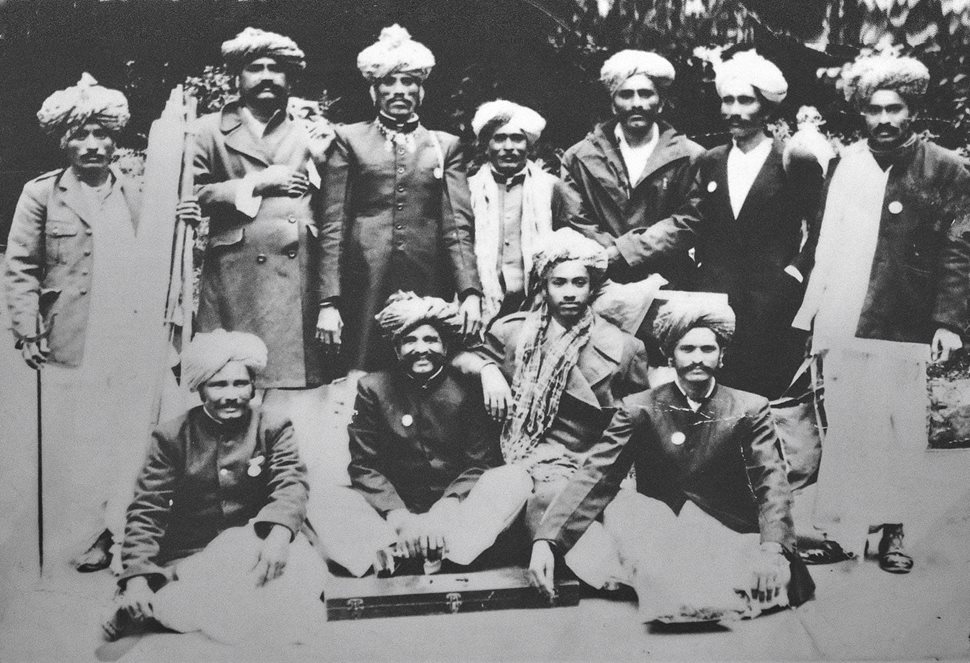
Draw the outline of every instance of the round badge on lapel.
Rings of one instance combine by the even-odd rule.
[[[249,459],[247,471],[248,476],[252,477],[256,477],[260,474],[262,465],[265,459],[263,455],[260,455]]]
[[[671,434],[671,443],[676,446],[683,445],[686,440],[686,435],[682,432],[678,431]]]
[[[710,181],[707,186],[707,190],[710,194],[711,193],[715,192],[717,188],[717,183],[714,181]]]
[[[402,415],[401,421],[402,425],[406,427],[410,427],[414,421],[413,417],[409,414]]]
[[[902,211],[903,207],[902,203],[899,201],[891,201],[888,206],[888,211],[893,214],[898,214]]]

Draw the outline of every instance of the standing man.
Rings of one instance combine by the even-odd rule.
[[[794,325],[813,331],[813,351],[821,357],[828,426],[819,474],[816,521],[836,545],[808,553],[809,560],[824,563],[863,553],[868,533],[883,532],[877,550],[880,568],[893,573],[908,573],[914,562],[904,551],[902,517],[906,514],[897,483],[915,457],[925,449],[927,412],[926,360],[945,361],[962,346],[970,318],[970,176],[959,157],[913,133],[912,125],[929,82],[929,71],[916,59],[885,54],[860,58],[843,72],[844,90],[864,118],[868,137],[846,149],[828,187],[814,271]]]
[[[210,217],[210,233],[203,269],[197,329],[204,332],[219,328],[254,333],[268,343],[270,363],[256,385],[260,388],[302,388],[320,385],[324,377],[317,337],[328,338],[328,330],[336,329],[335,312],[321,305],[338,295],[339,228],[329,235],[314,217],[313,201],[320,181],[311,154],[320,152],[304,123],[287,115],[287,101],[296,75],[305,67],[303,51],[288,37],[250,27],[222,45],[222,55],[237,81],[240,99],[226,105],[221,111],[202,117],[196,125],[194,163],[195,189],[204,213]]]
[[[641,620],[698,620],[731,616],[754,616],[773,606],[798,605],[810,597],[815,587],[796,553],[787,470],[766,398],[722,386],[715,378],[734,333],[735,317],[729,306],[689,301],[666,304],[659,312],[653,329],[677,375],[674,381],[624,399],[603,437],[589,452],[585,463],[551,505],[535,537],[531,565],[532,581],[549,591],[553,588],[554,550],[567,556],[604,512],[603,525],[617,543],[626,583],[637,590]],[[619,488],[633,465],[636,471],[636,492]]]
[[[357,65],[368,84],[378,114],[374,120],[338,127],[327,165],[324,187],[325,200],[324,219],[327,234],[343,234],[343,250],[340,259],[341,284],[339,306],[346,327],[341,336],[335,333],[329,342],[345,339],[344,352],[349,368],[368,370],[388,368],[394,364],[393,353],[381,344],[379,330],[374,318],[390,295],[399,290],[448,299],[458,296],[465,335],[479,332],[481,317],[481,291],[474,253],[468,187],[457,136],[425,129],[416,113],[424,97],[424,82],[436,62],[432,53],[399,25],[384,28],[378,41],[359,53]],[[328,301],[324,308],[338,318],[336,301]]]
[[[644,266],[641,254],[643,249],[636,232],[670,216],[697,218],[691,199],[692,163],[704,149],[659,118],[666,88],[675,78],[675,69],[668,60],[652,52],[626,49],[611,56],[601,68],[601,80],[610,94],[613,119],[599,125],[581,141],[567,150],[562,161],[564,179],[582,198],[583,217],[573,221],[573,227],[607,247],[610,264],[607,277],[618,282],[639,281],[658,271],[676,289],[688,289],[693,282],[695,264],[685,248]]]
[[[546,124],[544,118],[531,109],[509,101],[499,99],[481,104],[471,122],[479,149],[488,160],[469,181],[475,228],[475,250],[483,291],[483,321],[486,325],[492,319],[518,310],[525,305],[534,285],[530,283],[532,259],[541,237],[578,219],[580,202],[577,195],[558,178],[548,173],[528,157]]]

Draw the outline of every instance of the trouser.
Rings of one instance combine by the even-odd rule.
[[[378,550],[391,545],[397,540],[396,532],[370,505],[358,491],[344,486],[326,487],[313,486],[310,495],[308,518],[317,531],[326,556],[356,576],[364,576],[372,566]],[[460,565],[469,565],[495,543],[496,538],[513,523],[525,503],[531,488],[528,476],[510,465],[487,471],[481,476],[465,499],[461,501],[451,519],[452,527],[445,532],[446,548],[444,558]]]
[[[176,563],[173,570],[174,579],[156,593],[152,602],[154,617],[163,626],[179,632],[201,631],[213,639],[226,643],[281,644],[306,641],[326,620],[325,609],[320,597],[326,578],[325,566],[306,538],[298,533],[290,545],[287,564],[282,575],[257,588],[253,572],[262,542],[251,525],[223,531],[202,551]]]

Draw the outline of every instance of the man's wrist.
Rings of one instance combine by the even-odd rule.
[[[767,541],[760,544],[760,548],[762,552],[782,554],[784,553],[784,548],[780,543],[771,541]]]

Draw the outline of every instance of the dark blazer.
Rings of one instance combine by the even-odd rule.
[[[398,290],[413,291],[419,295],[450,299],[456,294],[481,290],[475,258],[469,192],[458,137],[419,126],[414,131],[414,151],[400,145],[390,149],[375,120],[337,127],[324,175],[324,220],[328,235],[335,231],[342,233],[340,310],[344,321],[343,346],[350,367],[371,370],[390,368],[394,361],[390,348],[382,339],[374,317],[384,306],[387,298]]]
[[[484,471],[501,464],[497,428],[484,411],[480,390],[469,389],[453,376],[448,366],[427,385],[422,387],[400,371],[370,373],[359,380],[354,416],[348,428],[351,462],[348,468],[352,486],[383,516],[391,510],[405,508],[415,513],[423,513],[442,497],[464,498]]]
[[[659,272],[671,282],[673,288],[687,289],[693,281],[695,265],[686,250],[666,255],[648,265],[644,264],[641,253],[645,249],[638,240],[636,230],[648,227],[672,215],[696,218],[695,202],[691,195],[693,178],[692,164],[704,149],[664,122],[659,123],[659,141],[638,182],[631,182],[614,134],[616,119],[596,126],[583,140],[567,150],[562,159],[562,176],[566,183],[580,195],[583,203],[580,216],[573,219],[571,226],[605,246],[615,245],[623,258],[610,266],[609,276],[617,282],[639,281],[653,272]]]
[[[281,415],[254,408],[242,426],[227,427],[215,421],[197,406],[184,415],[161,425],[153,432],[147,458],[136,483],[134,499],[128,509],[122,556],[124,567],[122,581],[136,575],[150,575],[154,584],[165,579],[164,566],[200,551],[225,529],[246,525],[252,519],[260,533],[260,523],[284,525],[295,535],[301,528],[305,518],[308,487],[306,468],[300,457],[290,421]],[[251,476],[249,469],[254,464],[260,469],[256,476]]]

